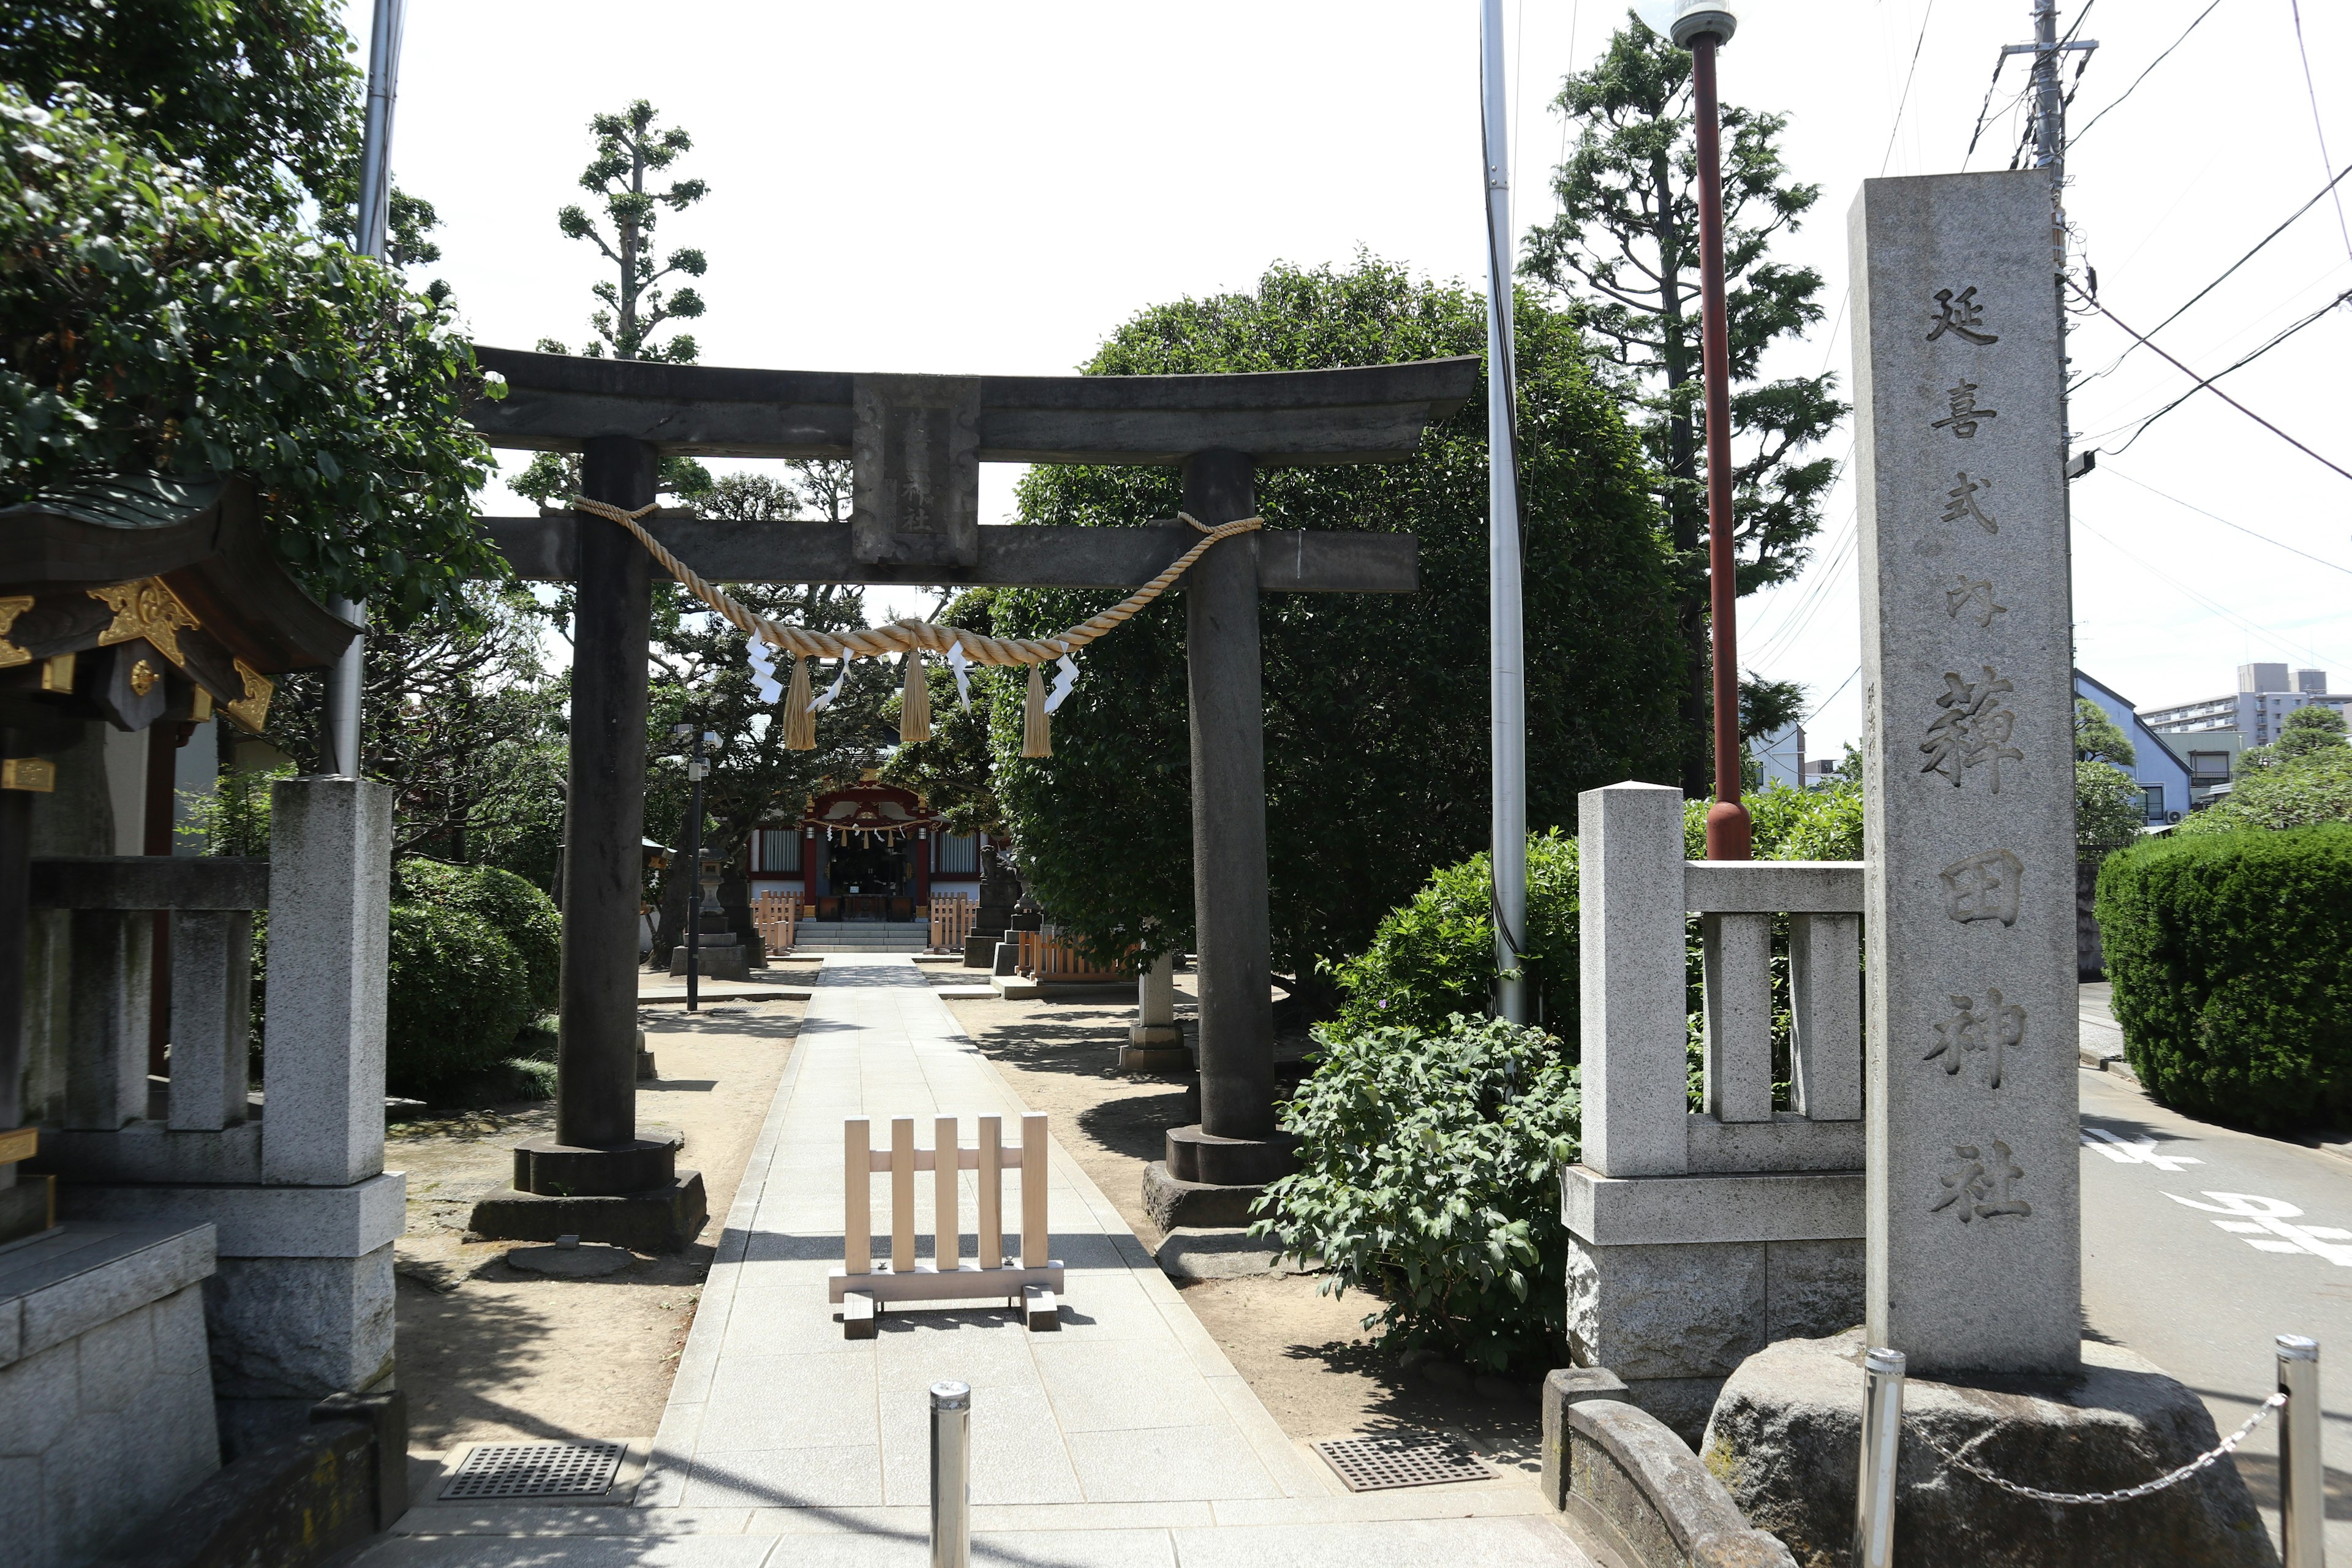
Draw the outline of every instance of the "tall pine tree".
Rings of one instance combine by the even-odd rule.
[[[1560,214],[1531,234],[1523,271],[1570,298],[1574,317],[1619,369],[1639,410],[1638,427],[1658,472],[1675,560],[1678,628],[1686,650],[1686,683],[1680,696],[1683,788],[1695,795],[1711,788],[1711,717],[1696,170],[1690,55],[1631,17],[1596,65],[1567,78],[1554,105],[1578,128],[1574,148],[1552,177]],[[1786,117],[1722,108],[1725,240],[1739,594],[1789,579],[1802,569],[1836,466],[1829,458],[1805,456],[1845,415],[1831,374],[1759,382],[1757,368],[1766,349],[1822,320],[1820,274],[1769,259],[1773,237],[1795,229],[1819,196],[1819,186],[1792,183],[1776,147]]]

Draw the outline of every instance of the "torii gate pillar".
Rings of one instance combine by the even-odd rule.
[[[1192,566],[1181,586],[1186,600],[1202,1122],[1167,1135],[1167,1173],[1180,1182],[1252,1186],[1276,1178],[1289,1168],[1289,1143],[1275,1129],[1259,606],[1259,536],[1243,533],[1217,543]],[[1254,462],[1245,453],[1216,449],[1194,454],[1182,463],[1184,510],[1211,527],[1255,514]]]

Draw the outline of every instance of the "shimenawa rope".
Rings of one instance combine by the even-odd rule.
[[[839,635],[786,626],[762,617],[688,567],[642,526],[638,520],[657,510],[657,503],[631,510],[576,495],[571,498],[573,510],[607,519],[626,528],[668,573],[709,609],[745,633],[795,656],[785,707],[785,746],[793,750],[814,748],[807,658],[878,658],[894,652],[908,656],[900,740],[914,742],[930,739],[929,692],[920,671],[920,651],[943,653],[958,647],[966,662],[986,666],[1030,666],[1024,718],[1024,757],[1051,754],[1040,665],[1076,651],[1121,624],[1167,591],[1210,546],[1227,537],[1264,528],[1263,518],[1254,516],[1211,527],[1180,511],[1179,518],[1204,537],[1122,602],[1050,639],[999,638],[910,616],[883,626]]]

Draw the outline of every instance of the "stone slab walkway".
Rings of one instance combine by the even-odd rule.
[[[929,1384],[950,1377],[972,1385],[974,1561],[1066,1565],[1341,1563],[1365,1568],[1475,1561],[1484,1568],[1590,1568],[1533,1489],[1520,1479],[1350,1496],[1312,1452],[1282,1432],[1100,1192],[1056,1144],[1049,1158],[1052,1252],[1068,1267],[1058,1332],[1030,1333],[1003,1307],[888,1310],[874,1341],[845,1341],[824,1281],[842,1256],[842,1121],[871,1117],[884,1143],[890,1116],[913,1115],[925,1147],[933,1114],[958,1114],[970,1144],[973,1115],[1003,1114],[1011,1137],[1022,1107],[906,957],[830,956],[800,1026],[800,1044],[743,1177],[634,1507],[474,1506],[419,1500],[389,1540],[360,1559],[370,1568],[508,1568],[512,1565],[912,1564],[925,1560]],[[918,1228],[929,1257],[931,1176],[919,1177]],[[887,1182],[877,1179],[874,1214],[887,1230]],[[965,1175],[964,1226],[970,1237],[975,1177]],[[1006,1214],[1018,1215],[1017,1180],[1007,1178]]]

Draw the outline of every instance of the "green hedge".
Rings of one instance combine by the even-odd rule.
[[[1283,1108],[1282,1127],[1300,1137],[1301,1171],[1270,1186],[1255,1233],[1277,1236],[1288,1251],[1323,1258],[1332,1270],[1319,1289],[1335,1294],[1363,1288],[1383,1299],[1382,1310],[1365,1319],[1402,1348],[1429,1347],[1481,1369],[1539,1371],[1557,1363],[1565,1334],[1566,1233],[1559,1215],[1559,1172],[1579,1156],[1580,1083],[1558,1040],[1535,1028],[1454,1016],[1434,1032],[1407,1026],[1318,1034],[1319,1067]]]
[[[387,1087],[394,1093],[434,1101],[468,1080],[499,1071],[514,1054],[517,1036],[532,1016],[532,1001],[523,962],[512,943],[487,921],[461,910],[435,903],[394,903],[390,909],[387,1027]]]
[[[485,921],[511,944],[521,963],[530,1005],[538,1015],[557,1011],[560,998],[561,921],[557,910],[548,895],[520,877],[497,868],[477,865],[459,866],[422,858],[407,858],[395,865],[394,900],[461,911]]]
[[[2108,858],[2100,871],[2095,907],[2128,1059],[2143,1084],[2162,1102],[2189,1112],[2266,1131],[2342,1122],[2352,1109],[2352,826],[2334,824],[2275,832],[2255,830],[2151,841]]]

